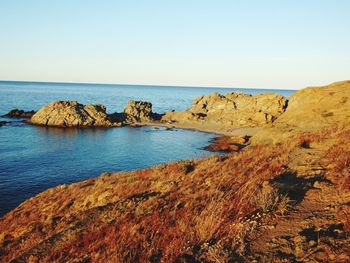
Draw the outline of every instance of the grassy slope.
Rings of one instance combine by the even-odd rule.
[[[82,182],[50,189],[27,201],[0,219],[0,262],[6,262],[12,259],[36,262],[57,261],[96,262],[110,261],[117,262],[191,262],[196,261],[221,262],[240,259],[249,262],[254,259],[270,261],[311,260],[330,258],[338,262],[350,255],[349,235],[350,225],[350,173],[349,169],[350,153],[349,130],[334,128],[311,134],[300,134],[278,145],[252,146],[227,156],[215,156],[198,160],[172,163],[126,173],[106,174]]]

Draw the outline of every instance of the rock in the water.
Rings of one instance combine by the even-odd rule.
[[[0,127],[6,125],[10,123],[11,122],[4,121],[0,121]]]
[[[34,110],[30,111],[26,111],[17,109],[14,109],[7,113],[8,114],[3,115],[3,117],[12,118],[31,118],[36,112]]]
[[[130,123],[139,122],[144,122],[151,121],[153,120],[152,103],[148,102],[139,101],[129,100],[127,105],[125,109],[124,110],[125,118],[126,116],[126,121]]]
[[[85,105],[80,104],[76,101],[61,101],[53,102],[43,107],[35,114],[32,117],[28,122],[34,124],[48,126],[73,127],[118,127],[124,124],[130,125],[134,125],[140,122],[147,122],[159,119],[161,115],[152,112],[152,105],[150,102],[134,101],[130,100],[123,113],[119,113],[107,114],[105,106],[98,104],[94,105],[90,104]]]
[[[285,110],[287,103],[286,97],[276,94],[259,94],[254,96],[237,92],[231,92],[224,95],[217,93],[199,97],[194,100],[191,108],[184,112],[168,112],[163,116],[162,120],[182,123],[198,121],[226,126],[241,127],[252,127],[261,126],[273,123]]]
[[[89,126],[106,127],[120,126],[122,124],[117,122],[112,122],[109,116],[106,112],[106,108],[102,105],[99,104],[95,105],[90,104],[86,105],[80,104],[76,101],[59,101],[50,103],[42,108],[35,114],[34,114],[29,122],[33,124],[40,125],[50,126],[71,127],[85,127]]]

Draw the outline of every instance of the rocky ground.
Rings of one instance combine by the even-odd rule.
[[[257,129],[249,136],[232,136],[216,139],[213,150],[233,152],[226,155],[172,163],[125,173],[106,174],[78,183],[52,188],[26,201],[0,219],[0,262],[121,262],[348,262],[350,255],[350,99],[350,80],[327,86],[302,90],[291,97],[288,102],[278,97],[269,107],[277,109],[278,116],[265,118],[264,125],[243,129]],[[185,115],[200,114],[202,119],[221,116],[224,111],[215,112],[222,105],[235,105],[233,110],[239,110],[240,100],[258,101],[255,97],[214,95],[214,102],[205,97],[195,100],[194,105]],[[149,103],[131,102],[128,110],[124,111],[122,117],[137,115],[145,111],[151,112]],[[183,121],[179,119],[163,125],[184,125],[188,120]],[[143,119],[149,121],[149,115],[142,113]]]

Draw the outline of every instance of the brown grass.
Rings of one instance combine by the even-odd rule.
[[[178,162],[126,173],[104,174],[97,178],[74,184],[50,189],[27,201],[0,220],[0,259],[4,262],[14,259],[23,259],[44,262],[60,262],[73,258],[85,262],[101,262],[105,261],[126,262],[171,262],[189,259],[197,259],[215,262],[225,262],[230,259],[242,257],[245,252],[245,236],[254,229],[246,226],[247,218],[259,211],[270,214],[285,214],[290,206],[290,202],[286,196],[280,195],[275,189],[265,190],[272,180],[288,171],[288,164],[291,153],[298,147],[312,147],[312,143],[319,143],[328,138],[333,144],[327,154],[327,161],[332,168],[328,175],[330,181],[341,185],[343,189],[349,190],[349,142],[339,145],[350,133],[339,128],[334,128],[312,134],[302,134],[276,146],[251,146],[239,152],[226,156],[214,156],[197,160]],[[339,218],[348,220],[348,212],[339,213]]]

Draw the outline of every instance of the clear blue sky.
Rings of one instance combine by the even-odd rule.
[[[317,85],[350,78],[350,0],[344,0],[122,0],[0,0],[0,80],[14,80],[86,82],[173,85],[284,88],[298,89],[307,85]]]

